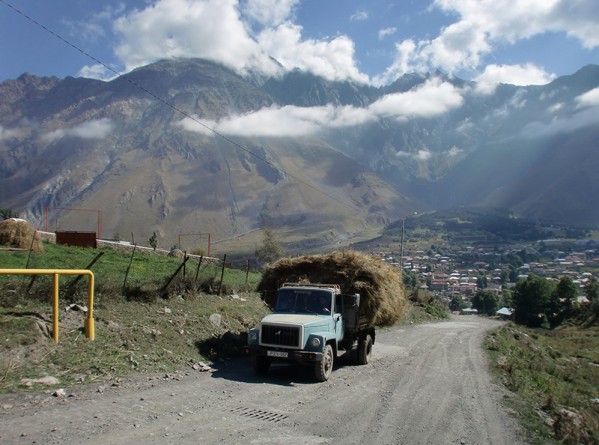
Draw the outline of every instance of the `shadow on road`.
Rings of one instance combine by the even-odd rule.
[[[291,386],[317,383],[313,376],[314,374],[313,367],[296,364],[280,363],[272,363],[267,373],[259,375],[256,374],[248,357],[238,357],[230,359],[220,360],[213,366],[216,370],[212,372],[212,378],[220,378],[237,382],[252,383],[262,383],[286,386]],[[333,374],[338,369],[350,364],[344,360],[340,358],[334,366]]]

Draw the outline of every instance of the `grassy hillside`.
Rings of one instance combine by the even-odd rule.
[[[202,361],[215,361],[232,354],[239,354],[245,343],[243,336],[249,326],[255,325],[267,311],[258,294],[252,291],[259,278],[259,274],[226,268],[223,275],[223,291],[218,295],[221,272],[220,266],[204,264],[198,271],[198,261],[188,261],[185,279],[182,270],[163,294],[158,292],[182,263],[182,259],[141,253],[121,254],[108,250],[103,251],[46,244],[44,253],[34,254],[3,251],[0,255],[0,269],[19,268],[84,269],[99,253],[103,254],[92,267],[96,279],[94,312],[95,324],[95,341],[89,342],[84,335],[85,312],[66,309],[72,304],[87,306],[87,278],[72,286],[76,276],[60,276],[59,321],[59,343],[55,345],[52,336],[52,284],[50,276],[0,275],[0,327],[3,337],[0,355],[0,392],[39,387],[35,383],[28,387],[27,379],[38,379],[47,375],[59,379],[53,386],[62,386],[108,380],[134,372],[167,372],[182,369]]]
[[[493,368],[500,379],[517,397],[511,399],[523,425],[536,437],[535,443],[599,444],[599,325],[586,328],[567,326],[552,330],[530,329],[510,323],[488,337],[486,344],[492,358]]]

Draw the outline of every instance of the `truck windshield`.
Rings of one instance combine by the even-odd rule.
[[[313,289],[305,289],[285,288],[278,291],[275,308],[275,312],[286,312],[299,313],[320,314],[327,315],[331,313],[332,294],[329,290]]]

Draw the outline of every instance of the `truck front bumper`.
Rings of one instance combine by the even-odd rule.
[[[265,357],[273,361],[298,363],[303,364],[314,364],[322,361],[323,353],[321,352],[300,351],[294,350],[285,350],[270,348],[259,346],[246,346],[246,353],[251,357]]]

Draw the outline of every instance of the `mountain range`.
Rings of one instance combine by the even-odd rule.
[[[162,246],[180,243],[181,237],[210,235],[215,247],[220,242],[251,250],[257,245],[261,228],[272,228],[289,244],[299,248],[320,247],[375,234],[392,222],[418,212],[462,206],[505,208],[516,216],[571,225],[599,226],[599,105],[582,99],[599,86],[599,66],[592,64],[543,86],[500,85],[491,91],[483,91],[479,85],[439,73],[406,75],[383,87],[327,80],[299,70],[278,78],[265,78],[249,73],[240,74],[220,65],[203,59],[172,59],[156,62],[109,81],[80,78],[39,77],[28,74],[0,83],[0,207],[13,209],[38,226],[67,230],[98,230],[103,238],[132,234],[145,240],[155,231]]]

